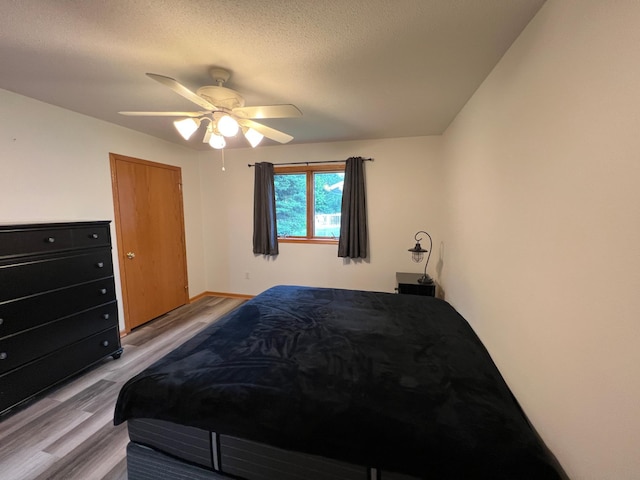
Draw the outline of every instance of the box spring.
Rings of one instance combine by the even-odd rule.
[[[128,421],[128,430],[131,441],[127,448],[128,480],[162,480],[166,479],[213,480],[230,478],[239,478],[249,480],[325,480],[329,478],[339,480],[415,480],[415,477],[359,466],[318,456],[285,450],[260,443],[159,420],[136,419]]]

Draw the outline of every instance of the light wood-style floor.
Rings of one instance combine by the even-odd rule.
[[[0,479],[7,480],[127,480],[125,448],[128,441],[126,425],[113,426],[113,412],[119,390],[127,380],[225,314],[242,304],[245,300],[215,297],[207,297],[175,310],[137,329],[122,339],[124,353],[119,360],[108,359],[77,377],[48,392],[21,409],[0,419]]]

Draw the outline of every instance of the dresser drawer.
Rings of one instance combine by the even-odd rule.
[[[95,281],[17,300],[0,303],[0,338],[28,329],[99,306],[110,308],[108,303],[116,301],[114,279],[111,277]]]
[[[108,225],[97,225],[93,226],[90,226],[71,229],[73,245],[76,248],[83,248],[107,246],[111,246],[110,230]]]
[[[109,222],[96,222],[94,223],[57,224],[45,224],[41,226],[34,225],[0,226],[0,257],[14,257],[60,252],[67,250],[98,247],[111,245]]]
[[[82,254],[77,254],[52,258],[42,258],[35,260],[7,265],[0,265],[0,302],[66,287],[106,277],[112,277],[113,269],[110,248],[106,247]]]
[[[45,229],[25,230],[12,230],[0,232],[0,257],[54,252],[72,248],[73,242],[71,230],[60,228],[43,228]]]
[[[6,372],[77,341],[101,331],[109,327],[118,326],[116,301],[97,308],[64,318],[12,335],[0,339],[0,373]]]
[[[12,407],[53,385],[85,369],[106,356],[117,354],[120,350],[119,330],[114,327],[82,340],[4,374],[0,375],[0,414]]]

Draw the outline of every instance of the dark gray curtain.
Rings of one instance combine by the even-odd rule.
[[[359,258],[367,258],[368,237],[364,170],[364,159],[360,157],[352,157],[347,160],[345,170],[341,214],[341,222],[338,252],[338,257]]]
[[[276,209],[274,179],[274,169],[273,164],[265,162],[255,164],[254,191],[254,216],[253,249],[253,254],[278,255],[278,247],[276,221]]]

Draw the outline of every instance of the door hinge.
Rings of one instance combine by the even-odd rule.
[[[178,183],[179,190],[182,191],[182,183]]]

